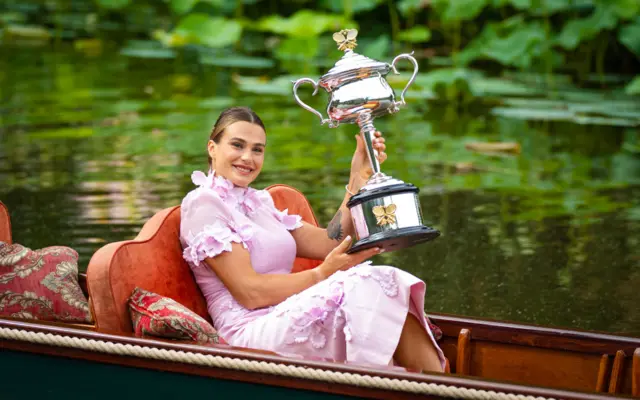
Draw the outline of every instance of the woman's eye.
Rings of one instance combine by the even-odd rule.
[[[254,152],[259,153],[263,153],[263,149],[261,148],[256,148],[255,147]]]
[[[236,148],[241,149],[242,147],[243,146],[239,143],[232,143],[232,146]]]

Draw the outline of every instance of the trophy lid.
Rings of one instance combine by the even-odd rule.
[[[338,43],[338,49],[346,52],[326,74],[321,77],[319,84],[329,90],[336,88],[345,82],[357,79],[363,79],[373,74],[379,73],[383,77],[392,69],[389,64],[375,60],[352,51],[356,46],[357,29],[349,29],[334,33],[333,38]]]

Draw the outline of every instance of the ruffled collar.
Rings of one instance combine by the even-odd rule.
[[[194,171],[191,176],[192,182],[197,186],[213,190],[225,203],[238,207],[243,214],[249,215],[256,211],[263,203],[265,199],[264,195],[269,196],[264,190],[258,190],[248,187],[240,187],[235,185],[229,180],[221,176],[216,176],[214,170],[210,170],[207,176],[201,171]]]

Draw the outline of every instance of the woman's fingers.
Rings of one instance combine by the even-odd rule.
[[[345,237],[345,239],[334,249],[336,250],[340,253],[345,253],[349,248],[351,244],[351,236],[349,235]]]
[[[384,152],[380,152],[378,155],[378,159],[379,163],[383,163],[387,158],[387,154]]]
[[[372,248],[371,248],[359,251],[359,252],[351,254],[353,265],[355,265],[359,264],[368,259],[380,253],[380,248],[376,247]]]

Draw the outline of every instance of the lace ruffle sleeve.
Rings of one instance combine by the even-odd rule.
[[[214,257],[223,252],[232,250],[232,242],[241,243],[245,248],[249,248],[253,234],[253,228],[248,224],[239,223],[231,218],[232,212],[216,192],[205,188],[198,188],[190,193],[183,201],[181,209],[181,215],[180,236],[183,247],[183,258],[194,266],[199,265],[204,259]]]
[[[270,211],[277,220],[282,223],[284,227],[288,230],[293,230],[299,228],[303,226],[301,216],[294,214],[289,214],[287,209],[281,211],[276,208],[272,198],[270,194],[264,189],[261,194],[262,200],[269,208]]]

